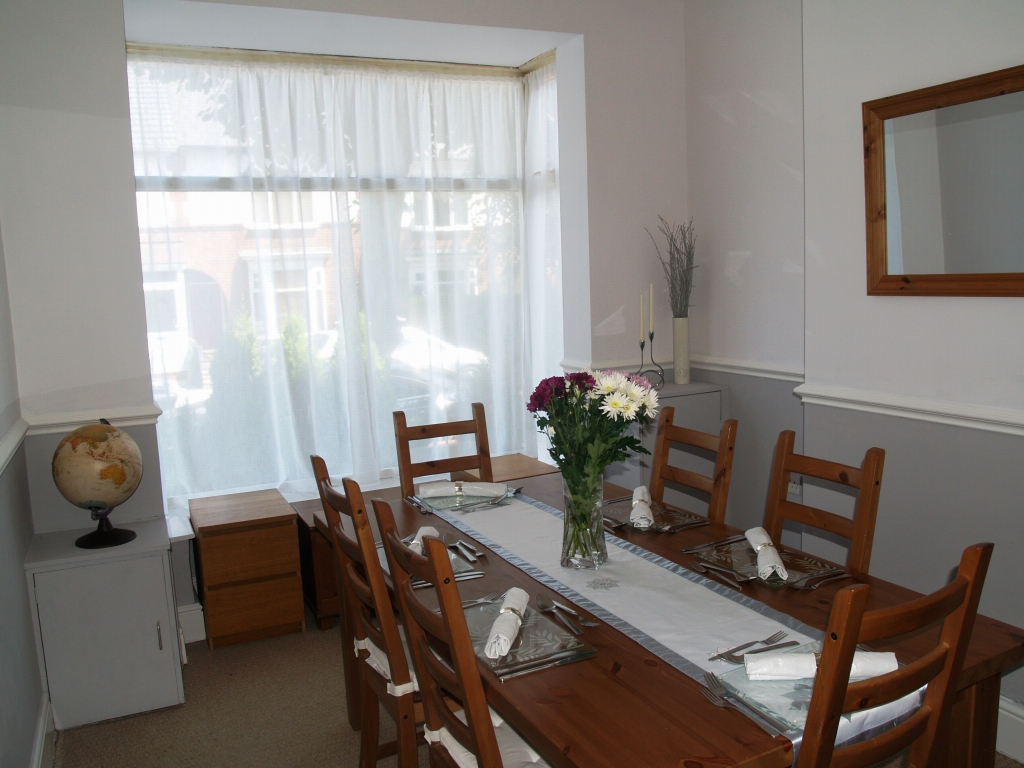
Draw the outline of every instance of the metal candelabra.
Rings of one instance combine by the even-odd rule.
[[[659,390],[664,386],[665,380],[664,371],[663,367],[656,363],[653,352],[653,347],[654,331],[649,331],[648,336],[650,342],[651,362],[652,368],[644,369],[645,361],[645,352],[646,342],[642,337],[639,343],[641,354],[641,360],[640,365],[635,375],[644,376],[650,380],[655,390]]]

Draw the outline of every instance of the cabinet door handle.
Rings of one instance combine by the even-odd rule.
[[[159,650],[162,651],[163,649],[162,632],[161,627],[161,623],[158,621],[156,625],[157,629],[158,637]]]

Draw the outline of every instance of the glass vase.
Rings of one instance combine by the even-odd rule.
[[[565,507],[561,561],[561,566],[568,568],[585,569],[595,569],[607,560],[607,551],[604,534],[603,519],[603,481],[599,478],[596,483],[580,482],[576,488],[563,475],[563,488]]]

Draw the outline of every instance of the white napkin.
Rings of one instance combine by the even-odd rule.
[[[634,490],[632,498],[632,506],[630,514],[630,522],[634,528],[643,529],[650,527],[654,521],[653,513],[650,507],[651,499],[649,492],[646,486],[640,486]]]
[[[513,587],[507,592],[502,603],[502,612],[493,623],[485,648],[485,655],[491,659],[499,659],[508,653],[512,643],[518,634],[521,624],[521,616],[525,614],[526,608],[529,601],[529,594],[522,589]]]
[[[815,677],[817,669],[816,655],[812,653],[766,653],[743,656],[748,680],[795,680]],[[850,677],[851,680],[871,678],[891,672],[899,668],[895,654],[890,652],[886,653],[855,651]]]
[[[419,529],[412,540],[409,544],[408,547],[418,554],[423,554],[423,538],[428,536],[440,539],[440,534],[434,527],[424,526]]]
[[[764,581],[774,572],[783,580],[788,579],[788,573],[781,560],[779,555],[766,531],[761,526],[745,531],[745,537],[757,553],[757,563],[758,575]]]
[[[467,496],[482,497],[494,497],[507,493],[507,485],[500,483],[474,482],[460,482],[462,493]],[[431,483],[425,483],[418,486],[418,496],[423,499],[451,496],[457,495],[457,486],[455,482],[442,481]]]

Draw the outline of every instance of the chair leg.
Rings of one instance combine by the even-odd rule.
[[[361,682],[361,710],[362,720],[360,754],[360,768],[375,768],[377,759],[379,731],[379,703],[375,692],[364,678]]]
[[[418,764],[416,726],[412,697],[412,693],[400,698],[398,705],[398,715],[396,719],[398,742],[398,768],[417,768]]]

